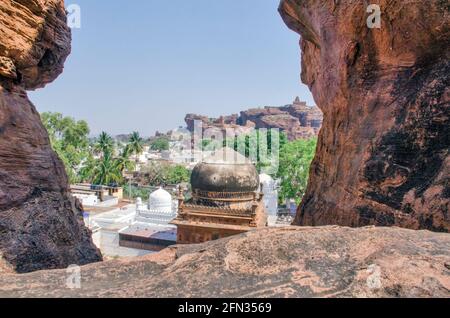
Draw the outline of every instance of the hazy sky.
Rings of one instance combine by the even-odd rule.
[[[251,107],[289,104],[297,94],[310,105],[314,103],[307,87],[300,83],[300,60],[299,37],[285,26],[277,11],[279,0],[94,0],[66,0],[66,5],[73,3],[80,4],[82,16],[81,29],[73,29],[72,53],[66,63],[64,72],[55,82],[40,90],[30,93],[30,97],[40,112],[55,111],[88,121],[94,135],[104,130],[112,134],[126,133],[136,130],[147,137],[158,131],[166,131],[184,124],[185,113],[197,113],[212,116],[235,113]]]

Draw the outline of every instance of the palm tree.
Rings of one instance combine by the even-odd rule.
[[[130,155],[135,154],[136,158],[135,156],[136,165],[137,165],[139,158],[138,159],[139,155],[143,152],[143,140],[140,136],[138,132],[133,132],[130,137],[129,140],[127,147],[129,147],[129,149]]]
[[[92,155],[93,154],[89,154],[89,155],[83,163],[82,167],[79,171],[78,176],[82,182],[92,182],[93,180],[94,170],[95,172],[96,167],[99,163],[99,161],[95,159]]]
[[[102,153],[104,157],[107,153],[112,153],[114,145],[114,142],[112,137],[105,132],[102,132],[98,138],[96,143],[94,147],[97,152]]]
[[[134,154],[138,155],[142,153],[143,151],[143,140],[138,132],[133,132],[130,137],[129,140],[128,145],[130,153],[130,154]]]
[[[94,174],[93,178],[95,184],[100,185],[108,185],[112,183],[119,183],[122,179],[122,175],[120,171],[117,166],[116,161],[112,158],[112,154],[110,152],[106,151],[103,158],[99,160],[99,161],[94,170]]]
[[[123,150],[118,158],[115,159],[115,164],[117,168],[120,172],[122,174],[124,170],[128,170],[129,171],[134,170],[135,166],[135,164],[129,159],[130,155],[130,148],[127,144]]]

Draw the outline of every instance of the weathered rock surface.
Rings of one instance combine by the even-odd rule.
[[[367,28],[367,5],[365,1],[293,0],[282,0],[279,10],[286,24],[301,35],[302,63],[302,81],[309,86],[319,107],[324,113],[324,122],[319,138],[317,155],[312,166],[310,183],[294,224],[301,225],[320,225],[335,224],[349,226],[382,225],[387,226],[396,225],[409,228],[448,232],[450,228],[450,159],[449,155],[450,143],[449,125],[450,107],[450,51],[449,6],[448,1],[379,0],[370,2],[381,6],[381,29]]]
[[[323,119],[322,112],[315,106],[307,106],[305,102],[301,102],[298,97],[292,104],[280,107],[275,107],[267,106],[263,108],[255,108],[243,111],[238,115],[223,116],[217,119],[195,114],[190,114],[186,115],[185,120],[189,131],[194,132],[194,121],[201,121],[204,130],[211,128],[225,129],[229,128],[233,128],[245,134],[245,127],[249,131],[254,128],[260,129],[263,128],[267,129],[276,128],[286,133],[289,140],[302,139],[306,139],[317,136],[321,127]]]
[[[6,68],[7,77],[15,79],[17,84],[21,84],[25,89],[33,89],[42,87],[51,82],[62,72],[64,62],[70,51],[71,36],[70,31],[66,24],[66,16],[63,0],[3,0],[0,6],[0,76],[5,76],[2,69]]]
[[[29,100],[25,90],[41,87],[55,79],[62,71],[64,62],[70,51],[70,31],[65,22],[66,18],[62,0],[42,0],[24,1],[2,0],[0,4],[0,271],[11,270],[22,272],[44,269],[65,267],[71,264],[84,264],[101,259],[101,255],[91,241],[89,230],[84,227],[81,208],[68,193],[68,183],[63,165],[51,148],[47,133],[35,108]]]
[[[450,297],[450,234],[392,228],[376,228],[372,227],[355,229],[350,228],[330,227],[306,228],[292,227],[280,229],[265,229],[199,245],[177,246],[143,258],[108,261],[81,267],[81,289],[69,289],[66,284],[71,273],[64,270],[44,271],[21,275],[0,275],[0,297],[299,297]]]

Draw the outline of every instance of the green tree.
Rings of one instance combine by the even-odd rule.
[[[188,182],[190,179],[191,171],[183,166],[181,165],[174,165],[166,163],[155,162],[151,162],[147,165],[141,169],[141,174],[145,176],[146,183],[151,186],[159,186],[165,184],[176,184],[184,182]]]
[[[41,114],[41,120],[48,132],[52,147],[59,157],[63,162],[70,182],[74,183],[79,181],[78,172],[83,162],[85,161],[89,154],[89,141],[88,136],[90,131],[87,123],[83,120],[78,121],[70,117],[65,117],[60,113],[45,112]]]
[[[189,182],[191,173],[188,169],[181,165],[173,165],[175,166],[170,166],[167,171],[166,174],[165,178],[166,184],[177,184],[185,182]]]
[[[93,180],[94,172],[96,168],[96,167],[99,163],[99,160],[96,160],[90,152],[88,156],[83,162],[78,174],[79,180],[82,182],[87,182],[91,183]]]
[[[130,154],[134,154],[137,156],[138,156],[143,152],[143,148],[144,142],[142,138],[140,136],[138,132],[133,132],[130,137],[128,144]]]
[[[101,185],[109,185],[115,183],[121,183],[123,180],[122,174],[118,168],[117,162],[113,158],[111,152],[106,151],[102,158],[98,160],[93,171],[93,177],[92,179],[94,184]]]
[[[151,142],[150,147],[153,150],[158,151],[162,151],[169,150],[169,140],[165,137],[159,137],[157,138]]]
[[[114,149],[114,141],[112,137],[108,134],[106,132],[102,132],[97,139],[94,145],[94,148],[97,153],[103,155],[104,157],[106,153],[108,153],[112,154],[112,153]]]
[[[138,197],[144,199],[149,197],[150,193],[151,192],[149,188],[144,187],[140,187],[132,185],[127,184],[125,185],[124,186],[124,194],[126,198],[131,199],[135,199]]]
[[[298,204],[299,204],[306,190],[309,177],[311,163],[315,155],[317,144],[317,138],[313,138],[308,140],[298,140],[286,143],[281,150],[280,156],[279,169],[277,175],[281,182],[280,185],[280,198],[283,200],[290,198],[294,198]]]
[[[116,158],[115,162],[117,169],[121,172],[119,173],[123,174],[124,170],[131,171],[135,169],[135,164],[130,159],[130,155],[131,151],[129,145],[126,145],[118,157]]]
[[[150,185],[153,186],[158,186],[164,183],[165,181],[165,177],[168,164],[153,161],[141,168],[141,174],[145,175],[146,182]]]
[[[127,147],[130,155],[135,155],[135,161],[137,167],[139,160],[139,155],[143,152],[144,142],[142,138],[140,136],[138,132],[133,132],[130,137],[128,143],[126,147]]]

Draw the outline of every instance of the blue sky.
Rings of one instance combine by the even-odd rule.
[[[136,130],[147,137],[157,131],[166,131],[184,124],[185,113],[197,113],[213,116],[236,113],[251,107],[289,104],[297,95],[310,104],[314,103],[308,88],[300,83],[300,60],[299,37],[285,26],[277,11],[279,0],[76,0],[66,1],[66,5],[76,3],[81,7],[82,21],[81,29],[73,29],[72,53],[66,63],[64,72],[55,82],[29,95],[39,111],[57,111],[70,116],[88,121],[93,135],[105,130],[112,134],[127,133]]]

